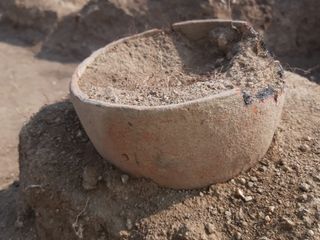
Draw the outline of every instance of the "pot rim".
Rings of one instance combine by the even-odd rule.
[[[156,105],[152,106],[142,105],[134,105],[115,103],[111,103],[95,99],[90,99],[80,88],[78,82],[88,66],[100,55],[104,53],[109,49],[114,46],[129,40],[145,36],[153,35],[157,33],[162,32],[163,30],[157,28],[149,30],[114,41],[99,49],[93,52],[92,54],[79,64],[72,76],[69,88],[71,96],[77,98],[79,101],[99,107],[118,108],[126,109],[143,110],[163,110],[175,108],[179,108],[192,105],[194,104],[207,102],[209,101],[227,98],[234,96],[238,96],[242,98],[241,89],[238,87],[230,90],[226,90],[221,92],[190,100],[179,103],[168,104],[164,105]],[[184,26],[192,24],[219,23],[235,23],[240,25],[244,24],[248,25],[248,23],[244,21],[239,21],[216,19],[206,19],[204,20],[193,20],[178,22],[171,25],[172,29],[174,30]],[[274,93],[267,98],[265,100],[269,98],[274,98]]]

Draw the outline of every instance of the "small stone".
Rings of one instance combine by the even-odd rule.
[[[269,208],[268,208],[270,212],[274,212],[275,208],[275,206],[269,206]]]
[[[320,174],[316,175],[313,176],[313,177],[315,181],[320,182]]]
[[[267,171],[267,167],[265,166],[261,166],[257,169],[262,172],[266,172]]]
[[[271,221],[270,215],[269,217],[268,214],[265,218],[266,221],[269,222]]]
[[[241,207],[238,213],[238,217],[241,219],[244,219],[245,217],[244,213],[242,208]]]
[[[229,218],[232,216],[232,213],[229,211],[225,211],[225,215],[228,219]]]
[[[243,199],[245,197],[243,191],[241,189],[237,188],[236,191],[235,196],[238,197],[242,198]]]
[[[303,194],[301,195],[296,199],[300,202],[307,202],[308,199],[308,195],[307,194]]]
[[[312,226],[314,222],[311,218],[307,216],[303,216],[303,221],[306,227],[307,225],[308,228],[312,227]]]
[[[320,220],[320,211],[317,211],[315,214],[315,218],[318,220]]]
[[[311,191],[310,190],[310,185],[306,183],[303,183],[299,186],[300,190],[301,190],[305,192]]]
[[[307,141],[311,141],[313,139],[309,136],[305,136],[307,137],[303,137],[303,140]]]
[[[24,226],[23,221],[22,222],[19,216],[15,222],[15,224],[14,224],[16,228],[22,228]]]
[[[82,177],[82,185],[85,190],[92,190],[96,188],[99,180],[99,176],[98,169],[94,166],[89,166],[89,165],[84,168],[84,169]]]
[[[202,193],[201,191],[199,194],[200,197],[203,197],[204,195],[203,191]]]
[[[254,176],[249,179],[253,182],[257,182],[258,181],[257,177],[254,177]]]
[[[235,196],[240,198],[246,202],[252,201],[253,199],[253,197],[249,196],[245,196],[242,190],[238,188],[236,191],[236,192]]]
[[[124,174],[122,175],[121,176],[121,180],[123,184],[126,184],[128,182],[129,178],[129,176],[125,174]]]
[[[231,178],[230,183],[235,185],[236,183],[234,179],[232,179]]]
[[[307,152],[311,150],[310,146],[306,144],[303,144],[299,146],[299,150],[303,152]]]
[[[291,220],[287,218],[283,217],[282,220],[283,220],[282,224],[282,228],[289,231],[292,231],[296,224]]]
[[[244,178],[240,178],[239,181],[241,184],[245,185],[246,183],[246,179]]]
[[[129,235],[129,232],[126,230],[121,230],[119,233],[121,239],[128,239]],[[99,238],[97,239],[99,240],[106,240],[107,239],[104,234]]]
[[[258,214],[259,217],[263,219],[265,218],[265,214],[263,212],[259,211]]]
[[[81,130],[78,130],[77,135],[76,133],[76,137],[80,137],[79,138],[83,136],[81,135],[83,135]]]
[[[285,165],[284,164],[283,169],[285,172],[291,172],[292,170],[289,166]]]
[[[307,234],[309,237],[313,237],[315,234],[313,230],[309,230],[308,229]]]
[[[250,189],[251,188],[254,186],[254,183],[250,181],[247,183],[247,185]]]
[[[208,223],[205,225],[205,229],[208,234],[212,234],[216,232],[216,229],[214,224]]]
[[[240,232],[236,232],[234,237],[235,237],[236,240],[241,240],[242,238],[242,234]]]
[[[268,237],[264,236],[262,237],[261,237],[257,240],[270,240]]]
[[[244,199],[245,202],[248,202],[253,200],[253,197],[251,196],[246,196]]]
[[[258,193],[262,194],[263,193],[263,189],[262,188],[258,188],[257,191]]]
[[[133,228],[133,224],[131,220],[132,219],[127,219],[126,224],[127,229],[130,230]]]
[[[301,207],[298,209],[297,216],[302,219],[310,212],[308,210],[303,207]]]

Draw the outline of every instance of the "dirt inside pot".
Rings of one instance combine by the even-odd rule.
[[[265,48],[260,36],[251,27],[234,27],[230,23],[230,27],[218,27],[209,32],[208,36],[196,41],[192,41],[180,33],[173,31],[162,31],[152,34],[130,39],[113,46],[97,57],[86,69],[79,82],[80,89],[90,98],[112,103],[153,106],[179,103],[219,93],[229,89],[238,88],[242,90],[245,104],[249,104],[258,99],[262,99],[281,90],[284,84],[282,67],[279,62],[274,60]]]

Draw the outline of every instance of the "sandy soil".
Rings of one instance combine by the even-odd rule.
[[[179,103],[216,94],[229,89],[238,88],[247,95],[252,96],[252,100],[257,100],[265,92],[281,92],[283,87],[283,70],[279,62],[274,60],[265,48],[260,36],[249,28],[238,26],[236,31],[229,26],[213,29],[207,37],[197,41],[193,41],[174,31],[162,31],[152,35],[127,40],[102,53],[88,66],[79,81],[80,88],[89,98],[107,102],[124,104],[152,106]]]
[[[33,117],[23,129],[20,136],[20,190],[25,204],[20,216],[21,225],[29,224],[30,216],[35,216],[34,220],[41,239],[79,239],[82,235],[84,239],[170,239],[174,240],[179,239],[189,240],[196,239],[226,239],[260,240],[273,239],[281,240],[294,239],[320,239],[320,163],[320,132],[318,126],[320,111],[318,103],[320,99],[320,86],[299,76],[288,73],[288,94],[280,126],[276,133],[271,147],[266,155],[255,167],[226,183],[214,185],[198,190],[173,190],[160,187],[146,179],[136,179],[126,175],[109,164],[104,164],[104,160],[97,154],[82,128],[73,108],[69,102],[60,102],[46,107]]]
[[[319,220],[319,145],[320,139],[318,126],[320,94],[319,86],[308,81],[320,82],[319,53],[319,31],[315,31],[319,23],[319,0],[295,1],[270,1],[247,0],[234,2],[233,17],[251,20],[257,28],[265,32],[267,41],[276,53],[281,54],[283,59],[290,63],[292,69],[309,78],[309,80],[295,76],[289,84],[290,90],[281,125],[274,143],[265,160],[254,169],[231,182],[212,189],[206,189],[190,194],[197,196],[186,203],[166,201],[166,208],[145,218],[132,218],[135,222],[134,232],[127,231],[128,222],[120,222],[120,226],[124,226],[124,236],[144,236],[149,239],[159,236],[176,236],[176,239],[186,239],[185,233],[195,230],[195,234],[221,233],[224,237],[238,239],[320,239]],[[0,1],[0,19],[5,19],[4,25],[0,23],[0,101],[0,123],[2,127],[0,142],[0,239],[17,239],[32,240],[36,239],[33,212],[26,212],[26,219],[20,219],[17,214],[17,204],[19,184],[18,177],[18,134],[24,122],[42,106],[56,101],[66,96],[68,91],[67,83],[76,64],[65,64],[79,61],[96,49],[117,38],[154,26],[158,27],[171,21],[217,16],[228,17],[229,14],[223,1],[210,7],[208,3],[217,1],[167,1],[162,5],[157,1],[148,0],[126,1],[88,1],[84,0],[54,1],[53,5],[44,0],[20,1]],[[189,218],[191,222],[211,220],[214,227],[208,226],[178,225],[182,220]],[[20,3],[10,6],[10,11],[4,11],[5,4]],[[253,197],[252,201],[245,202],[246,197]],[[167,233],[161,231],[173,226]],[[191,216],[183,216],[186,212],[191,212]],[[173,191],[170,196],[179,197]],[[241,188],[243,195],[236,190]],[[115,171],[116,176],[123,174]],[[6,20],[4,12],[9,14]],[[239,208],[245,210],[243,215]],[[80,168],[78,178],[82,174]],[[254,179],[257,174],[258,182]]]
[[[68,92],[68,82],[75,67],[75,64],[63,64],[37,59],[32,48],[20,46],[18,44],[24,44],[13,38],[11,39],[6,38],[6,42],[0,42],[0,82],[1,86],[0,91],[0,99],[1,103],[0,112],[0,125],[2,126],[0,142],[0,189],[18,177],[18,156],[17,152],[18,138],[18,134],[23,123],[35,112],[42,106],[53,102],[65,96]],[[10,45],[10,40],[15,43]]]

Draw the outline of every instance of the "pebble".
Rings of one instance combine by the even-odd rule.
[[[308,214],[308,210],[302,207],[300,208],[299,209],[297,213],[297,216],[302,219]]]
[[[82,185],[85,190],[92,190],[96,188],[98,183],[99,179],[98,169],[94,166],[86,166],[84,169],[82,176]]]
[[[258,181],[257,177],[254,177],[254,176],[249,179],[253,182],[257,182]]]
[[[262,188],[258,188],[257,191],[258,193],[262,194],[263,193],[263,189]]]
[[[127,219],[126,224],[127,229],[130,230],[134,227],[133,226],[131,219]]]
[[[246,202],[252,201],[253,199],[253,197],[251,196],[246,196],[244,200]]]
[[[306,202],[308,199],[308,195],[307,194],[303,194],[301,195],[296,199],[300,202]]]
[[[320,182],[320,174],[318,175],[314,175],[313,177],[315,181]]]
[[[80,138],[80,136],[81,138],[83,134],[81,130],[78,130],[77,135],[76,133],[76,137]]]
[[[292,231],[296,224],[291,220],[287,218],[284,217],[282,218],[283,222],[282,226],[285,230]]]
[[[283,169],[285,172],[291,172],[292,170],[289,166],[285,165],[284,164]]]
[[[216,229],[214,224],[208,223],[205,225],[205,229],[209,235],[210,234],[215,233]]]
[[[241,240],[242,238],[242,234],[240,232],[236,232],[235,237],[236,240]]]
[[[245,216],[242,208],[241,207],[238,213],[238,215],[240,219],[244,219]]]
[[[263,212],[259,211],[258,214],[260,218],[264,219],[265,218],[265,214]]]
[[[270,212],[274,212],[275,208],[275,206],[269,206],[269,208],[268,208]]]
[[[236,191],[236,197],[239,197],[246,202],[252,201],[253,199],[253,197],[251,196],[245,196],[242,190],[238,188]]]
[[[225,215],[228,219],[229,218],[232,216],[232,213],[229,211],[225,211]]]
[[[247,185],[250,189],[251,188],[254,186],[254,183],[250,181],[249,181]]]
[[[124,174],[122,175],[121,176],[121,180],[123,184],[126,184],[128,182],[129,178],[129,176],[125,174]]]
[[[22,228],[24,225],[22,220],[21,222],[21,218],[20,220],[19,216],[15,222],[15,227],[18,228]]]
[[[270,215],[269,217],[268,214],[265,218],[266,221],[269,222],[271,221]]]
[[[236,183],[234,179],[232,179],[231,178],[230,183],[235,185]]]
[[[264,236],[262,237],[261,237],[257,240],[270,240],[268,237]]]
[[[310,146],[306,144],[303,144],[299,146],[299,150],[302,152],[307,152],[311,150]]]
[[[261,166],[257,169],[262,172],[266,172],[267,171],[267,167],[265,166]]]
[[[309,228],[310,226],[311,228],[314,222],[311,218],[307,216],[303,216],[303,221],[305,226]]]
[[[313,237],[315,234],[313,230],[308,230],[307,233],[308,236]]]
[[[240,178],[239,181],[241,184],[245,185],[246,183],[246,179],[244,178]]]
[[[313,139],[309,136],[305,136],[307,137],[303,137],[303,140],[307,141],[311,141]]]
[[[300,190],[301,190],[305,192],[311,191],[310,190],[310,185],[306,183],[303,183],[299,186]]]

